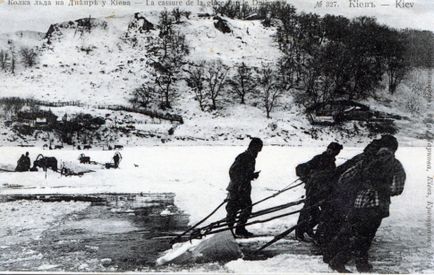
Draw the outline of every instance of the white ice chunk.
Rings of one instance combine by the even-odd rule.
[[[166,251],[165,255],[156,260],[157,265],[172,264],[170,263],[178,264],[182,264],[200,262],[210,262],[224,260],[234,260],[243,256],[243,255],[238,245],[230,232],[221,232],[201,240],[193,240],[190,244],[190,242],[175,244],[171,250]]]

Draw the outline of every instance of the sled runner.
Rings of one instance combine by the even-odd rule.
[[[11,165],[10,165],[4,164],[6,165],[0,165],[0,172],[16,172],[15,170],[15,166]]]

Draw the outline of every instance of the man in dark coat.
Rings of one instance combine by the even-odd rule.
[[[255,164],[258,153],[262,150],[263,142],[258,138],[252,138],[247,150],[236,157],[235,161],[231,166],[229,170],[230,182],[227,188],[228,194],[228,202],[226,206],[227,215],[226,220],[230,228],[233,229],[238,212],[240,211],[236,227],[235,234],[245,237],[247,237],[254,235],[246,230],[245,225],[252,211],[251,190],[251,181],[258,178],[260,172],[255,172]]]
[[[114,156],[113,157],[114,164],[114,168],[118,168],[119,167],[120,159],[121,161],[121,156],[119,152],[116,152]]]
[[[20,159],[17,162],[17,166],[15,170],[15,171],[19,172],[23,172],[31,170],[30,169],[31,162],[29,156],[29,152],[26,152],[26,154],[21,155]]]
[[[30,170],[31,162],[29,156],[29,152],[26,152],[23,162],[23,166],[25,170],[25,171],[29,171]]]
[[[350,177],[357,181],[358,188],[355,189],[354,196],[350,199],[351,207],[347,214],[344,224],[338,234],[330,244],[330,251],[332,258],[329,265],[333,269],[340,272],[347,272],[344,265],[355,255],[356,268],[360,272],[367,272],[371,271],[372,267],[368,260],[368,251],[383,218],[389,216],[390,197],[399,195],[403,192],[406,176],[405,172],[401,163],[395,158],[394,154],[398,147],[398,142],[392,135],[385,135],[379,140],[380,148],[371,159],[357,165],[350,171],[346,174],[353,174],[358,175]],[[340,184],[345,181],[344,173],[340,180]]]
[[[357,191],[359,184],[355,171],[359,171],[360,167],[370,162],[380,148],[380,140],[373,140],[364,148],[363,152],[348,160],[336,168],[335,173],[329,177],[330,185],[327,201],[321,205],[321,214],[318,227],[315,235],[316,241],[320,248],[323,254],[323,258],[324,262],[329,263],[331,255],[329,249],[329,244],[333,238],[335,238],[342,226],[344,222],[348,212],[353,207],[351,205],[355,198],[355,192]]]
[[[321,212],[319,202],[327,196],[327,191],[328,179],[334,172],[336,168],[335,157],[339,154],[343,147],[343,146],[335,142],[331,142],[328,146],[326,151],[321,154],[316,156],[308,162],[301,164],[296,167],[296,173],[305,184],[306,194],[306,198],[304,206],[300,213],[295,233],[297,238],[297,239],[305,241],[304,233],[306,233],[313,238],[314,234],[313,228],[318,224]]]

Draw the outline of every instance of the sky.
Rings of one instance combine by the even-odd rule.
[[[182,2],[181,9],[191,9],[198,12],[200,8],[197,1],[201,1],[206,4],[209,0],[130,0],[131,6],[115,6],[108,3],[118,0],[93,0],[98,2],[98,6],[89,7],[85,6],[59,6],[54,4],[55,0],[0,0],[0,33],[9,33],[17,31],[28,30],[46,32],[50,24],[90,16],[94,17],[117,16],[121,16],[133,13],[139,11],[145,11],[161,9],[164,7],[157,4],[162,1]],[[434,0],[285,0],[294,5],[298,11],[313,12],[322,15],[329,13],[343,15],[351,18],[352,17],[364,15],[377,17],[378,21],[396,28],[407,28],[422,29],[434,31]],[[29,1],[33,4],[29,6],[21,5],[10,5],[9,1]],[[51,1],[52,6],[36,6],[35,1]],[[186,6],[187,1],[192,1],[192,8]],[[106,5],[102,8],[102,1],[106,1]],[[243,0],[251,2],[262,0]],[[91,0],[73,0],[76,1],[93,1]],[[369,7],[362,7],[366,2]],[[330,7],[326,7],[327,3],[333,5]],[[322,7],[318,6],[321,1]],[[66,2],[71,0],[62,0]]]

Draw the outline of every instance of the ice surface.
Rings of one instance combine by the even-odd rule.
[[[65,194],[165,192],[172,192],[176,194],[175,205],[190,215],[190,223],[194,224],[208,214],[226,197],[226,189],[229,179],[228,170],[235,157],[246,148],[235,146],[213,147],[209,146],[181,147],[164,147],[148,147],[126,148],[122,151],[123,159],[119,169],[99,169],[94,173],[86,174],[81,177],[62,177],[58,174],[49,171],[46,178],[44,172],[8,173],[0,173],[0,194],[44,194],[61,193]],[[401,196],[393,197],[389,217],[384,219],[370,253],[376,271],[389,273],[412,272],[428,272],[433,270],[432,246],[433,232],[427,223],[429,216],[433,214],[427,210],[428,193],[426,165],[426,147],[400,147],[397,152],[397,158],[402,162],[407,174],[406,188]],[[320,147],[287,147],[265,146],[257,159],[256,170],[262,170],[260,178],[253,182],[252,199],[256,201],[269,195],[293,182],[296,178],[294,168],[297,164],[308,160],[325,149]],[[244,272],[325,272],[329,271],[319,256],[306,249],[309,245],[286,241],[273,245],[269,249],[282,249],[278,254],[267,259],[255,260],[238,259],[218,268],[217,271]],[[1,245],[6,246],[27,237],[25,231],[18,233],[19,229],[38,227],[41,233],[55,217],[42,215],[55,207],[62,213],[69,213],[87,206],[87,203],[67,204],[60,203],[54,204],[40,203],[37,208],[32,204],[14,202],[13,204],[2,204],[0,219],[0,232],[2,236],[9,234]],[[296,215],[252,226],[248,229],[257,234],[277,235],[296,223]],[[15,163],[24,150],[29,151],[32,159],[42,150],[36,148],[0,147],[0,155],[7,156],[1,160],[6,165]],[[300,187],[254,207],[254,211],[292,201],[301,197],[304,193],[304,188]],[[81,151],[73,150],[43,151],[61,160],[77,162],[77,158]],[[337,159],[338,164],[361,152],[363,148],[345,147]],[[100,162],[110,160],[114,152],[91,150],[85,153]],[[248,246],[250,242],[265,243],[268,239],[264,237],[244,240],[239,244]],[[208,222],[223,218],[226,212],[221,208]],[[203,266],[197,265],[184,270],[189,271],[205,271]],[[22,188],[8,188],[5,184],[20,185]],[[129,228],[127,224],[120,224],[118,229]],[[39,209],[41,214],[30,211]],[[8,233],[8,226],[15,234]],[[183,270],[179,265],[175,271]],[[16,207],[16,212],[10,210]]]

